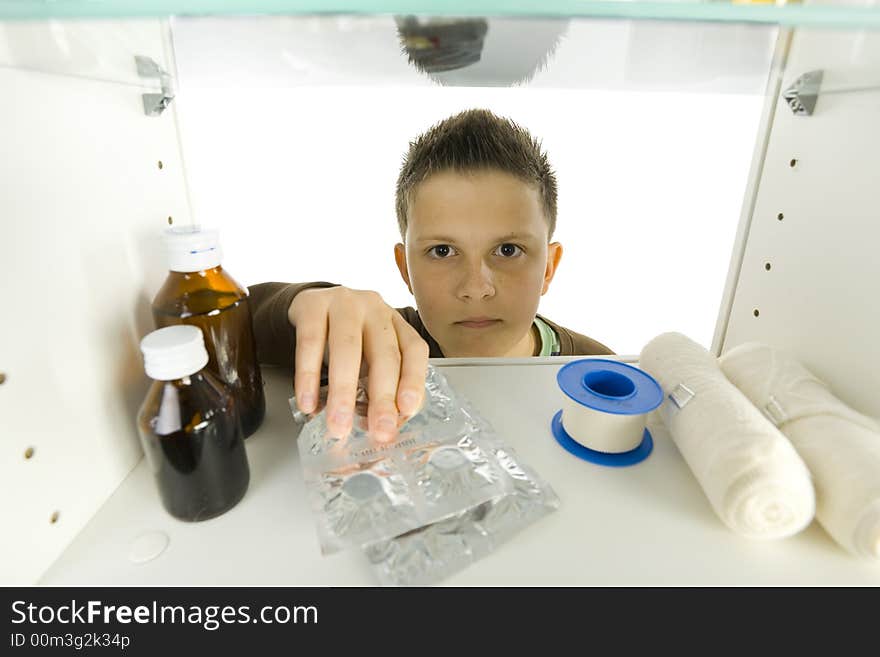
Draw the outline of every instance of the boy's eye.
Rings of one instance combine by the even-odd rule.
[[[450,245],[445,244],[441,244],[430,248],[428,251],[428,254],[435,258],[441,259],[446,257],[451,254],[452,248]]]
[[[507,258],[511,258],[516,256],[520,253],[522,253],[522,249],[518,246],[514,244],[510,243],[505,243],[498,247],[500,254]]]

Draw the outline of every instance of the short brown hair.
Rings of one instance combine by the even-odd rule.
[[[452,116],[434,125],[410,144],[399,174],[396,190],[396,212],[401,236],[405,239],[407,224],[407,213],[415,188],[432,174],[449,170],[462,173],[489,170],[497,170],[511,174],[528,184],[536,185],[540,195],[549,230],[548,235],[552,237],[556,223],[557,185],[555,175],[539,142],[526,130],[509,119],[499,117],[485,109],[471,109]]]

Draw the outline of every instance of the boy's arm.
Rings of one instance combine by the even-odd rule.
[[[320,281],[294,284],[275,282],[260,283],[249,287],[249,303],[252,314],[258,361],[262,364],[276,365],[293,370],[296,350],[296,331],[288,319],[288,310],[295,296],[305,289],[334,287],[339,284]]]

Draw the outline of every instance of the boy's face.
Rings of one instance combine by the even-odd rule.
[[[439,344],[445,357],[501,356],[532,356],[538,338],[532,328],[540,297],[546,292],[562,253],[559,243],[548,244],[548,226],[537,189],[506,173],[498,171],[459,173],[449,171],[434,174],[418,185],[409,208],[405,244],[395,245],[395,258],[402,277],[413,295],[426,328]],[[464,323],[474,318],[488,318],[493,321],[481,324]]]

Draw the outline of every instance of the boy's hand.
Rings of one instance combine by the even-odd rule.
[[[363,358],[368,368],[368,430],[380,439],[391,440],[397,433],[399,413],[410,417],[420,408],[423,398],[429,351],[428,345],[415,330],[375,292],[338,287],[307,289],[296,295],[288,310],[288,318],[297,332],[294,385],[298,408],[308,414],[316,410],[322,365],[328,359],[327,425],[330,432],[341,437],[351,431],[358,383]]]

